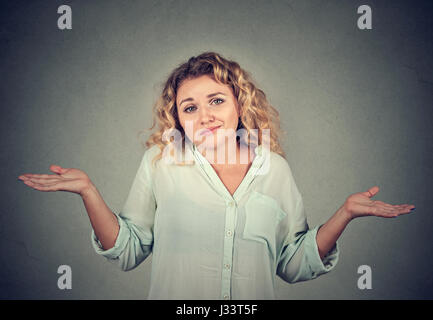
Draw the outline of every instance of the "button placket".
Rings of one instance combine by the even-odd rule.
[[[233,252],[237,214],[237,209],[238,201],[241,201],[242,197],[251,183],[254,179],[264,160],[263,154],[257,151],[261,150],[261,146],[258,146],[254,149],[256,156],[253,160],[251,167],[233,195],[231,195],[219,177],[214,169],[208,161],[199,151],[194,144],[190,145],[194,157],[197,163],[197,166],[212,187],[225,201],[226,208],[223,249],[223,258],[221,262],[221,270],[222,274],[221,285],[221,293],[220,297],[223,299],[231,299],[231,274],[233,267]]]
[[[222,264],[222,276],[221,297],[224,299],[230,299],[231,287],[231,276],[233,257],[233,243],[234,239],[233,234],[233,230],[235,229],[236,219],[236,204],[235,200],[231,199],[227,199],[226,204],[226,215],[225,228],[224,232],[226,236],[224,238],[224,252]]]

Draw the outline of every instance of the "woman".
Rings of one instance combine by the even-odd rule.
[[[97,253],[118,264],[124,271],[133,269],[152,253],[152,269],[149,299],[274,299],[275,275],[290,283],[312,279],[333,269],[337,262],[339,254],[337,240],[348,223],[355,218],[370,215],[389,218],[410,212],[414,205],[392,205],[371,199],[380,189],[375,186],[366,191],[350,195],[333,216],[324,224],[310,229],[307,223],[301,196],[278,140],[280,135],[278,112],[267,102],[265,94],[255,86],[249,74],[235,62],[227,60],[217,53],[206,52],[180,65],[170,75],[154,108],[154,115],[159,127],[148,139],[143,157],[122,211],[118,214],[111,211],[88,176],[81,170],[53,165],[49,168],[55,175],[25,174],[19,177],[29,186],[40,191],[73,191],[82,197],[92,225],[92,242]]]

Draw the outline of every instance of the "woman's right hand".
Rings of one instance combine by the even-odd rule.
[[[81,195],[91,186],[91,182],[86,173],[81,170],[74,168],[63,168],[57,165],[51,165],[50,170],[55,173],[54,175],[44,174],[24,174],[19,176],[18,179],[22,180],[25,184],[34,189],[45,192],[58,191],[65,191],[75,193]]]

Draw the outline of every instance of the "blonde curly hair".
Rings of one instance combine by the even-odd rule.
[[[217,82],[231,87],[234,95],[237,99],[240,110],[238,129],[245,128],[246,132],[245,138],[248,144],[253,135],[260,146],[263,142],[263,129],[269,129],[269,149],[285,158],[285,154],[279,143],[279,138],[284,131],[280,128],[279,112],[267,101],[265,93],[256,86],[249,72],[242,69],[237,62],[225,59],[220,54],[213,52],[205,52],[195,57],[191,57],[188,61],[181,64],[172,71],[162,88],[162,92],[153,107],[153,122],[150,128],[139,131],[139,134],[147,130],[152,130],[158,123],[158,129],[144,142],[147,148],[157,144],[161,152],[153,158],[152,163],[162,158],[164,148],[173,143],[170,139],[164,142],[163,136],[172,130],[178,130],[182,137],[182,152],[184,152],[185,138],[185,133],[178,119],[176,100],[177,91],[183,80],[196,78],[205,75],[211,76]],[[179,165],[186,165],[186,162],[180,162]],[[173,150],[173,146],[168,146]],[[254,132],[258,132],[258,136]]]

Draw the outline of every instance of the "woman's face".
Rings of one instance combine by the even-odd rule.
[[[227,85],[221,85],[207,75],[205,75],[192,79],[187,79],[181,82],[177,92],[176,102],[179,121],[186,135],[194,144],[199,145],[205,149],[216,149],[224,146],[227,137],[236,141],[236,131],[240,114],[237,100],[233,94],[231,88]],[[207,131],[208,128],[213,128],[220,127],[212,132]],[[232,129],[233,131],[227,130]]]

